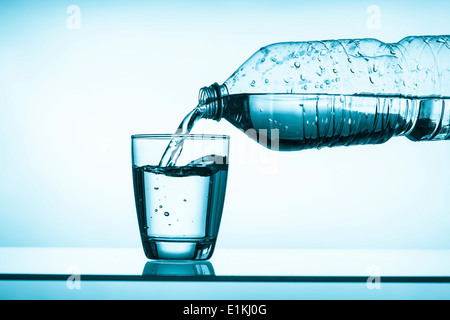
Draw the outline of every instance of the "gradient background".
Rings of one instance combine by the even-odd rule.
[[[261,47],[275,42],[374,37],[387,42],[396,42],[408,35],[450,34],[450,1],[211,1],[64,1],[2,1],[0,5],[0,246],[125,247],[140,247],[132,187],[130,144],[130,135],[138,133],[171,133],[196,103],[199,88],[217,81],[221,84],[252,54]],[[405,138],[396,138],[382,145],[315,150],[290,153],[274,153],[259,146],[226,122],[199,122],[193,133],[228,133],[232,138],[228,189],[217,248],[450,249],[449,168],[450,142],[413,143]],[[79,7],[79,28],[73,28],[71,4]],[[373,17],[372,5],[379,9],[379,19]]]

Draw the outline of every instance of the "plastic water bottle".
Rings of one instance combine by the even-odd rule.
[[[394,136],[405,136],[413,141],[450,140],[450,36],[419,36],[406,38],[397,43],[390,44],[373,39],[337,40],[277,43],[262,48],[254,54],[221,85],[216,83],[199,91],[199,107],[201,117],[216,120],[225,119],[263,145],[275,150],[296,150],[344,145],[371,144],[383,143]]]

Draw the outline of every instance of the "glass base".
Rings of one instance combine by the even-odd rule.
[[[148,259],[157,259],[180,260],[207,260],[212,256],[215,245],[215,240],[207,239],[209,240],[188,240],[178,241],[170,240],[150,239],[143,242],[144,253]]]

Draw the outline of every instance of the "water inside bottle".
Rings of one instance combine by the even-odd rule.
[[[269,148],[284,151],[327,147],[382,143],[394,136],[403,135],[414,141],[436,139],[441,140],[450,138],[450,99],[438,97],[412,97],[369,95],[287,94],[243,94],[226,97],[227,109],[224,116],[227,120],[242,130],[249,136]]]

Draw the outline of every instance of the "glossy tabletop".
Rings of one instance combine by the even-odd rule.
[[[314,250],[280,249],[217,249],[210,261],[166,261],[148,260],[140,248],[4,248],[0,249],[0,299],[238,299],[438,299],[450,299],[450,250]]]

